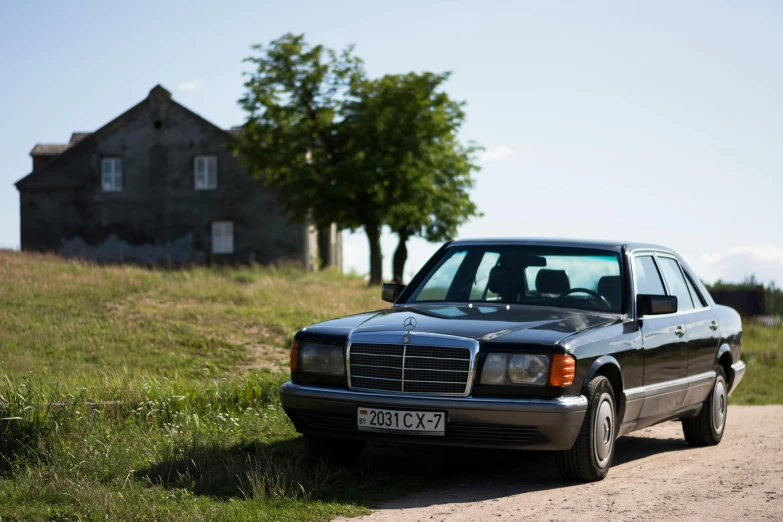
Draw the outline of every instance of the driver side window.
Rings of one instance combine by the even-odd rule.
[[[664,295],[666,294],[661,277],[655,262],[652,256],[639,256],[634,258],[633,262],[635,286],[637,295],[643,294],[654,295]]]

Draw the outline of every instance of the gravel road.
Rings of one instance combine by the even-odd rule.
[[[783,406],[730,406],[726,435],[717,447],[691,448],[683,440],[680,422],[670,422],[637,432],[618,440],[613,467],[605,481],[591,484],[576,484],[559,481],[552,457],[544,453],[528,452],[518,459],[510,457],[513,467],[510,471],[492,475],[482,475],[437,489],[414,494],[382,505],[372,515],[351,519],[355,521],[507,521],[511,520],[594,521],[705,520],[783,520]]]

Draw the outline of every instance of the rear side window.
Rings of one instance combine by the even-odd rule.
[[[659,273],[652,256],[640,256],[634,258],[633,264],[634,268],[634,277],[636,290],[636,294],[661,295],[665,295],[665,290]]]
[[[695,288],[690,278],[686,272],[685,278],[687,285],[692,297],[694,306],[696,308],[703,308],[707,306],[703,299]]]
[[[691,310],[694,308],[686,282],[678,262],[672,258],[664,257],[658,257],[663,275],[666,281],[671,295],[677,296],[677,311],[683,311]]]

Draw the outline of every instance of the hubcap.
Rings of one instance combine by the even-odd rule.
[[[720,377],[716,382],[713,396],[712,407],[713,426],[716,433],[720,434],[725,426],[727,402],[725,382]]]
[[[599,406],[597,412],[594,425],[594,449],[598,466],[604,468],[608,463],[614,441],[614,408],[610,398],[606,393],[600,397]]]

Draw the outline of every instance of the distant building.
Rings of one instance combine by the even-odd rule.
[[[223,130],[171,99],[171,94],[161,86],[155,86],[144,100],[94,132],[74,132],[68,144],[37,144],[31,152],[33,171],[15,184],[20,194],[22,250],[53,251],[65,256],[85,257],[101,261],[131,260],[147,264],[181,264],[216,262],[256,262],[297,261],[310,268],[317,266],[320,258],[329,266],[341,267],[341,234],[334,226],[319,233],[311,226],[291,223],[281,212],[273,193],[247,174],[231,151],[227,149],[236,132]]]

